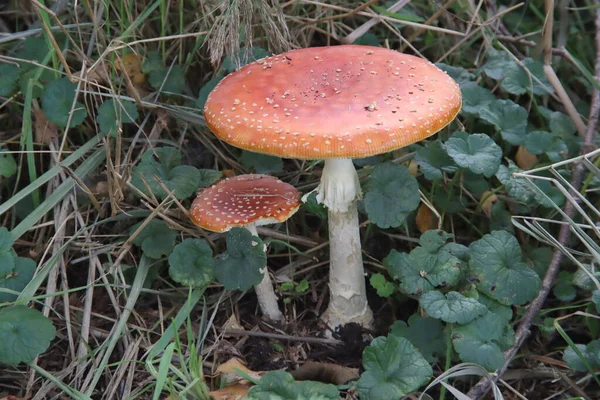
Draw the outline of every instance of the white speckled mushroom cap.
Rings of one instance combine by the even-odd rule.
[[[189,214],[193,223],[205,229],[216,232],[225,232],[234,227],[241,227],[254,223],[258,225],[264,225],[286,221],[290,217],[297,211],[300,205],[300,192],[291,185],[271,176],[258,174],[245,174],[223,180],[200,192],[192,204]]]
[[[443,71],[428,61],[384,48],[353,45],[301,49],[262,59],[247,65],[223,79],[208,96],[204,111],[206,123],[214,134],[231,145],[247,150],[290,158],[309,159],[332,158],[359,158],[387,152],[412,144],[434,134],[451,122],[460,110],[462,101],[459,85]]]

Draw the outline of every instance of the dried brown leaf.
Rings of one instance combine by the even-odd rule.
[[[524,146],[519,146],[518,150],[515,156],[515,162],[520,168],[524,170],[528,170],[532,168],[537,163],[538,159],[536,156],[528,152]]]
[[[418,209],[416,217],[416,223],[418,230],[422,233],[428,230],[436,228],[438,223],[438,218],[429,207],[422,202]]]
[[[296,370],[290,372],[294,379],[299,380],[311,380],[326,383],[330,383],[336,385],[340,385],[352,380],[359,378],[359,372],[358,368],[352,368],[330,363],[312,361],[308,361],[301,366]]]

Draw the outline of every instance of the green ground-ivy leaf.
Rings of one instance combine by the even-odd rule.
[[[418,184],[415,178],[411,175],[406,167],[390,163],[376,165],[369,178],[369,189],[366,194],[364,200],[365,209],[371,222],[382,228],[397,227],[403,224],[408,214],[417,209],[420,202],[420,197],[418,191]]]
[[[217,75],[204,84],[204,86],[200,89],[196,103],[196,108],[203,110],[209,94],[217,85],[223,78],[223,75]]]
[[[198,287],[204,287],[212,283],[214,276],[213,263],[213,251],[205,240],[188,238],[176,246],[168,259],[169,265],[169,274],[174,281],[184,285]]]
[[[157,259],[170,254],[173,249],[177,235],[176,231],[170,229],[165,222],[161,220],[153,219],[147,223],[143,230],[139,233],[133,241],[134,244],[140,247],[146,256],[152,258]],[[137,229],[143,222],[139,222],[130,229],[130,235],[137,230]]]
[[[97,111],[97,121],[101,132],[106,134],[115,135],[120,124],[133,123],[138,116],[138,111],[135,103],[127,100],[115,101],[113,98],[108,100],[104,101]]]
[[[55,337],[56,331],[51,321],[40,312],[22,305],[0,308],[0,363],[7,365],[16,365],[22,362],[29,362],[48,349],[50,343]]]
[[[521,62],[527,71],[521,66],[515,63],[506,73],[505,77],[501,83],[501,87],[510,94],[518,95],[522,95],[529,92],[535,95],[545,95],[553,92],[552,87],[547,79],[543,70],[543,66],[542,62],[530,58],[526,58]],[[534,76],[537,80],[533,79]]]
[[[394,283],[387,281],[384,275],[380,273],[376,273],[371,276],[369,281],[372,287],[376,289],[378,296],[387,298],[392,295],[395,290],[395,286]]]
[[[395,321],[391,327],[391,333],[397,336],[403,337],[409,340],[414,347],[424,356],[427,361],[431,363],[437,361],[439,357],[444,357],[446,353],[446,340],[443,331],[444,327],[441,321],[430,317],[422,317],[418,314],[412,314],[406,322],[399,320]]]
[[[313,192],[308,195],[302,206],[310,213],[318,217],[323,220],[327,220],[328,216],[328,211],[326,207],[322,204],[318,202],[316,198],[318,193]]]
[[[454,323],[465,324],[486,313],[487,311],[486,307],[475,299],[466,297],[457,292],[451,291],[445,295],[438,291],[431,291],[422,295],[420,299],[420,304],[429,316],[450,323]]]
[[[449,156],[461,167],[467,169],[476,174],[482,174],[487,177],[491,177],[498,169],[500,165],[502,156],[502,150],[490,137],[484,134],[470,134],[466,140],[458,138],[450,138],[444,145]]]
[[[600,313],[600,291],[598,290],[594,290],[592,294],[592,300],[595,306],[596,310],[596,312]]]
[[[469,264],[478,280],[478,289],[492,298],[506,305],[521,305],[535,298],[539,290],[541,283],[540,278],[523,260],[520,246],[516,238],[506,231],[495,231],[484,236],[470,245],[471,256]]]
[[[70,81],[66,76],[55,80],[47,84],[41,98],[43,112],[49,121],[62,128],[66,127],[71,113],[73,107],[73,112],[70,127],[79,126],[87,116],[87,111],[85,107],[82,103],[77,102],[73,105],[73,101],[75,100],[77,84]]]
[[[17,164],[15,159],[11,153],[9,153],[4,149],[0,149],[0,176],[7,178],[13,176],[17,171]]]
[[[165,92],[179,94],[183,92],[185,88],[185,82],[183,70],[181,66],[176,64],[170,68],[166,66],[162,68],[153,70],[148,73],[148,80],[152,87],[157,90],[161,89],[161,92]]]
[[[419,240],[419,244],[426,250],[431,253],[437,252],[441,247],[445,245],[448,240],[454,237],[454,235],[438,229],[434,230],[433,229],[425,232],[420,236]]]
[[[249,169],[253,169],[256,173],[263,174],[268,174],[280,172],[283,170],[283,161],[281,158],[265,154],[252,152],[244,150],[240,158],[242,165]]]
[[[498,179],[504,186],[509,196],[516,200],[526,203],[530,203],[535,202],[538,195],[533,187],[528,183],[526,179],[512,176],[516,173],[524,172],[513,163],[510,159],[507,166],[501,165],[497,171],[496,176]]]
[[[13,257],[12,268],[10,272],[6,274],[5,271],[0,274],[0,288],[8,289],[17,292],[21,292],[32,279],[36,270],[36,264],[32,259],[12,256],[10,253],[3,253]],[[17,299],[17,295],[15,294],[0,291],[0,303],[13,301]],[[0,263],[6,261],[6,257],[3,257],[0,253]],[[3,270],[6,265],[0,267]]]
[[[461,111],[462,113],[467,115],[478,116],[481,109],[489,107],[497,100],[493,93],[487,89],[482,87],[475,83],[471,83],[461,88],[462,92],[463,103]]]
[[[582,354],[584,358],[593,369],[596,369],[600,368],[600,340],[593,340],[586,345],[582,344],[577,344],[575,345]],[[587,372],[588,370],[584,362],[579,356],[571,347],[567,347],[563,354],[563,361],[565,361],[569,367],[577,371],[583,372]]]
[[[444,71],[462,87],[464,85],[470,84],[474,78],[474,74],[470,72],[464,68],[456,66],[452,66],[444,63],[436,63],[436,66]]]
[[[552,132],[540,131],[533,131],[528,133],[525,142],[525,146],[528,152],[535,155],[547,154],[551,162],[558,162],[567,158],[569,150],[567,144],[556,134]]]
[[[577,293],[577,289],[572,283],[573,274],[567,271],[561,271],[558,276],[556,283],[553,288],[553,294],[560,300],[564,302],[569,302],[576,298]]]
[[[247,400],[338,400],[340,395],[338,390],[334,385],[313,381],[304,381],[296,382],[291,374],[280,370],[278,371],[269,371],[259,380],[258,384],[252,387],[248,392]]]
[[[519,145],[523,144],[526,138],[527,126],[527,111],[522,107],[509,100],[498,100],[484,108],[480,109],[480,117],[487,122],[495,126],[498,132],[500,132],[504,140],[513,145]]]
[[[505,52],[501,50],[489,49],[486,55],[486,61],[482,67],[482,69],[487,76],[495,80],[501,80],[505,78],[509,71],[518,66],[518,64]]]
[[[431,252],[423,247],[416,247],[410,254],[404,253],[400,253],[393,249],[383,261],[391,276],[400,281],[399,287],[402,292],[409,294],[415,294],[419,295],[432,290],[438,287],[451,286],[455,284],[459,278],[462,262],[443,247],[439,251]]]
[[[456,172],[458,168],[453,159],[448,154],[440,141],[432,141],[427,143],[424,147],[420,147],[416,152],[415,160],[420,167],[420,169],[427,180],[442,180],[444,171],[449,173]]]
[[[175,147],[163,147],[149,150],[143,155],[140,163],[133,168],[132,183],[135,186],[142,192],[149,196],[146,184],[149,186],[153,194],[160,200],[164,199],[167,195],[155,177],[158,177],[167,188],[172,191],[177,199],[183,199],[188,197],[195,193],[202,183],[202,177],[198,170],[194,167],[185,165],[181,165],[181,154]]]
[[[386,337],[378,337],[363,351],[363,364],[365,371],[359,379],[357,387],[361,400],[398,399],[416,390],[429,380],[433,373],[429,364],[412,344],[405,338],[391,334]]]
[[[218,281],[223,284],[226,290],[240,290],[244,291],[259,283],[263,277],[262,269],[266,268],[267,258],[264,249],[262,240],[251,234],[246,228],[232,228],[227,234],[227,251],[215,259],[215,274]]]
[[[483,316],[478,318],[466,325],[455,325],[452,330],[452,341],[454,349],[458,352],[462,361],[476,363],[491,371],[501,368],[504,362],[504,357],[501,349],[497,343],[501,338],[505,327],[504,322],[501,317],[493,313],[489,312]]]
[[[0,64],[0,96],[7,97],[11,95],[15,91],[21,71],[19,67],[15,65],[9,64]]]
[[[12,250],[12,246],[14,241],[8,229],[4,227],[0,227],[0,280],[13,273],[17,257],[15,253]]]
[[[501,304],[495,300],[486,295],[480,292],[477,300],[486,307],[489,311],[498,315],[501,317],[505,324],[508,324],[512,320],[513,316],[513,312],[511,307]]]

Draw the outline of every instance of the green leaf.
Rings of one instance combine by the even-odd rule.
[[[443,177],[443,172],[453,173],[459,170],[454,161],[447,153],[443,145],[440,141],[432,141],[427,143],[424,147],[420,147],[416,152],[415,160],[418,164],[426,179],[431,180],[441,180]]]
[[[505,231],[495,231],[484,236],[479,240],[470,245],[471,256],[469,264],[478,280],[477,287],[481,291],[502,304],[509,305],[522,305],[535,298],[539,290],[541,283],[540,278],[522,259],[521,249],[516,238]]]
[[[506,52],[500,50],[490,49],[486,55],[486,61],[482,68],[482,69],[487,76],[495,80],[501,80],[505,78],[509,71],[519,66]]]
[[[551,132],[539,131],[533,131],[527,134],[525,142],[525,146],[528,152],[535,155],[547,154],[551,162],[558,162],[568,158],[569,152],[568,146],[566,144],[559,136]]]
[[[22,362],[29,362],[39,355],[47,350],[51,342],[55,337],[56,331],[51,321],[39,311],[20,305],[0,309],[0,363],[7,365],[16,365]]]
[[[24,42],[22,47],[16,54],[16,58],[31,61],[38,63],[42,63],[46,57],[50,49],[47,44],[46,41],[43,37],[28,37]],[[23,70],[28,70],[37,68],[37,66],[31,63],[19,62],[19,64]]]
[[[522,67],[515,63],[506,73],[506,77],[501,83],[501,87],[510,94],[519,95],[527,93],[531,93],[535,95],[545,95],[553,92],[552,87],[547,79],[543,70],[543,65],[540,61],[529,58],[525,58],[522,62],[529,72],[529,73]],[[533,77],[537,78],[542,84],[538,83]]]
[[[313,192],[308,195],[303,205],[307,211],[311,214],[315,215],[322,220],[327,220],[328,216],[328,211],[326,207],[322,204],[318,202],[316,198],[318,193]]]
[[[497,343],[501,338],[504,331],[504,322],[502,318],[496,314],[489,312],[483,316],[478,318],[466,325],[454,325],[452,332],[452,341],[454,349],[457,351],[462,361],[476,363],[491,371],[501,368],[504,362],[504,357],[502,351]]]
[[[7,259],[2,255],[8,255],[14,259],[11,263],[5,264],[0,267],[2,271],[0,275],[0,288],[8,289],[17,292],[21,292],[33,278],[36,270],[36,264],[32,259],[19,257],[15,257],[9,253],[0,253],[0,263],[4,263]],[[18,296],[14,294],[0,291],[0,303],[9,302],[16,300]],[[12,265],[12,267],[9,273],[5,273],[5,267]]]
[[[582,344],[577,344],[575,345],[580,351],[585,359],[594,370],[600,368],[600,340],[595,340],[590,342],[586,345]],[[588,371],[583,361],[571,347],[567,347],[563,354],[563,361],[565,361],[569,367],[577,371],[584,372]]]
[[[226,290],[240,290],[244,291],[259,283],[263,277],[262,269],[266,268],[267,260],[262,241],[258,237],[254,236],[245,228],[232,228],[227,234],[227,251],[215,259],[215,274],[218,281],[223,284]]]
[[[511,307],[501,304],[495,300],[481,293],[479,293],[478,301],[482,304],[491,312],[496,314],[501,317],[505,324],[508,324],[512,320],[513,314]]]
[[[465,324],[486,313],[488,309],[475,299],[466,297],[457,292],[451,291],[445,295],[438,291],[431,291],[422,295],[420,299],[420,304],[430,317],[440,319],[445,322],[454,323]]]
[[[249,390],[247,400],[338,400],[340,395],[337,389],[334,385],[311,381],[304,381],[296,382],[291,374],[280,370],[278,371],[269,371],[259,380],[258,384],[254,386]]]
[[[395,290],[395,285],[391,282],[387,281],[384,275],[380,273],[376,273],[371,276],[369,281],[372,287],[376,289],[378,296],[387,298],[393,294]]]
[[[520,145],[524,143],[526,137],[527,125],[527,111],[522,107],[509,100],[498,100],[489,106],[480,110],[480,118],[489,123],[495,126],[496,130],[501,133],[504,140],[513,145]]]
[[[158,259],[171,253],[173,249],[177,235],[177,232],[168,228],[167,224],[161,220],[154,219],[149,221],[142,231],[137,235],[133,241],[134,244],[140,247],[145,255],[150,258]],[[143,222],[139,222],[130,229],[130,234],[133,234]]]
[[[406,218],[410,213],[418,208],[420,201],[420,196],[418,192],[418,184],[415,178],[411,175],[406,167],[390,163],[376,165],[369,178],[369,189],[366,194],[364,200],[365,209],[371,222],[382,228],[397,227],[403,224]]]
[[[181,155],[177,149],[173,147],[163,147],[149,150],[143,155],[140,163],[133,168],[132,184],[145,194],[150,195],[146,187],[147,184],[155,196],[161,200],[167,197],[167,193],[161,187],[155,176],[172,192],[177,199],[184,199],[194,194],[201,185],[202,181],[202,177],[197,169],[191,166],[181,165]],[[208,178],[212,179],[216,174],[208,174]]]
[[[8,178],[14,175],[17,171],[17,165],[16,161],[11,153],[8,153],[6,149],[0,149],[0,176]]]
[[[121,124],[132,123],[138,118],[138,111],[134,102],[126,100],[122,100],[118,102],[113,99],[105,100],[97,110],[97,120],[101,132],[115,136],[117,131]]]
[[[461,87],[463,99],[463,103],[461,111],[463,114],[477,116],[480,114],[480,110],[491,106],[497,99],[492,92],[474,83],[469,84]]]
[[[600,291],[598,290],[594,290],[592,294],[592,301],[594,304],[597,312],[600,313]]]
[[[436,319],[427,317],[422,317],[418,314],[413,314],[408,318],[408,323],[398,320],[391,326],[391,334],[398,336],[403,337],[409,340],[414,347],[422,354],[429,363],[435,362],[439,359],[436,357],[444,357],[446,353],[446,339],[444,335],[443,326],[442,322]]]
[[[397,399],[417,390],[431,378],[433,372],[429,364],[418,351],[407,339],[390,334],[386,337],[378,337],[363,351],[363,365],[365,369],[358,382],[357,389],[361,400],[377,399]]]
[[[482,174],[488,178],[494,175],[501,163],[502,154],[502,150],[490,137],[484,134],[471,134],[466,141],[459,138],[450,138],[444,145],[449,156],[461,167],[467,169],[476,174]]]
[[[49,121],[63,128],[67,126],[72,107],[76,96],[76,92],[77,84],[70,81],[68,77],[63,77],[47,84],[41,98],[43,112]],[[73,109],[72,117],[70,127],[75,127],[81,124],[87,115],[87,111],[84,105],[80,102],[76,102]]]
[[[17,257],[15,253],[12,250],[12,246],[14,242],[10,233],[6,227],[0,227],[0,280],[7,276],[12,275],[15,265]],[[0,294],[1,297],[4,294]]]
[[[498,179],[504,186],[509,196],[516,200],[527,204],[535,202],[539,195],[532,186],[528,183],[526,179],[515,177],[512,174],[522,172],[524,171],[519,168],[509,159],[508,166],[501,165],[497,171],[496,176]]]
[[[256,173],[261,174],[268,174],[280,172],[283,170],[283,162],[281,158],[265,154],[252,152],[243,150],[240,161],[243,166],[249,169],[253,169]]]
[[[18,80],[21,73],[20,68],[15,65],[9,64],[0,64],[0,96],[5,97],[9,97],[14,92],[17,87]]]
[[[475,76],[470,72],[462,67],[452,66],[448,65],[444,63],[436,63],[436,66],[444,71],[461,86],[466,85],[471,83]]]
[[[205,240],[188,238],[176,246],[168,259],[169,265],[169,274],[174,281],[184,285],[198,287],[204,287],[212,283],[214,276],[213,270],[214,266],[212,250]]]
[[[176,64],[169,69],[169,66],[151,70],[148,74],[148,80],[152,87],[157,90],[161,90],[163,92],[178,94],[182,93],[185,89],[185,82],[183,70],[180,65]]]
[[[223,64],[219,72],[225,74],[227,74],[237,70],[238,68],[247,64],[266,57],[270,55],[268,51],[258,46],[254,46],[250,47],[246,46],[242,46],[237,53],[228,56],[224,58]]]
[[[403,292],[409,294],[415,294],[420,295],[441,286],[452,286],[458,281],[462,264],[461,260],[454,256],[444,247],[436,252],[430,252],[424,247],[416,247],[410,254],[404,253],[399,253],[394,248],[383,261],[391,276],[400,281],[399,289]]]
[[[421,235],[419,239],[419,244],[426,250],[430,253],[434,253],[438,251],[441,247],[445,245],[448,240],[455,236],[442,230],[428,230]]]
[[[560,300],[564,302],[572,301],[576,297],[577,293],[576,287],[572,283],[572,276],[574,275],[566,271],[561,271],[558,276],[557,282],[553,288],[553,294]]]
[[[212,185],[216,182],[222,177],[222,173],[219,171],[208,169],[200,169],[199,171],[198,169],[200,176],[200,183],[199,188],[204,188],[208,187]]]
[[[576,133],[577,129],[572,119],[567,115],[560,112],[556,111],[554,112],[550,112],[548,116],[548,124],[552,133],[564,139],[571,136]]]

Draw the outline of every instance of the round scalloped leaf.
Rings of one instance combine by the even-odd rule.
[[[464,114],[478,116],[481,109],[488,107],[497,100],[492,92],[474,83],[467,84],[461,88],[462,92],[463,104],[461,111]]]
[[[108,100],[104,101],[97,111],[97,121],[101,132],[110,135],[115,136],[118,128],[120,124],[133,123],[138,116],[138,111],[136,106],[133,102],[126,100],[115,101],[113,98]]]
[[[520,65],[515,64],[510,70],[508,70],[505,78],[501,83],[501,87],[509,93],[516,95],[521,95],[529,92],[535,95],[545,95],[553,92],[552,87],[547,79],[543,70],[543,64],[539,61],[529,58],[527,58],[522,61],[523,66],[528,70],[526,70]]]
[[[41,98],[43,112],[49,121],[60,127],[66,127],[70,116],[71,110],[73,110],[70,127],[74,127],[80,125],[87,116],[87,111],[82,103],[77,102],[73,105],[76,95],[77,84],[70,81],[66,76],[55,80],[47,84]]]
[[[2,273],[0,276],[0,288],[8,289],[17,292],[21,292],[31,280],[33,278],[36,268],[36,264],[32,259],[19,257],[14,257],[12,270],[7,274]],[[10,302],[16,300],[18,296],[15,294],[4,292],[0,292],[0,303],[5,302]],[[2,262],[2,257],[0,257],[0,262]]]
[[[391,334],[386,337],[378,337],[363,351],[363,365],[365,369],[358,382],[357,388],[361,400],[397,399],[415,391],[428,381],[433,373],[429,364],[412,344],[405,338]]]
[[[150,221],[138,235],[134,238],[133,243],[141,248],[143,252],[146,256],[154,259],[158,259],[166,255],[170,254],[174,246],[177,235],[177,232],[168,228],[167,224],[164,221],[155,219]],[[130,229],[130,234],[133,234],[143,222],[139,222]]]
[[[397,336],[403,337],[409,340],[425,358],[429,363],[438,361],[438,357],[444,357],[446,353],[446,339],[443,332],[444,326],[442,322],[436,319],[428,317],[422,317],[418,314],[413,314],[406,322],[399,320],[395,321],[391,328],[391,333]]]
[[[462,361],[476,363],[491,371],[501,368],[504,362],[504,357],[501,349],[496,342],[500,340],[504,332],[505,325],[503,320],[499,315],[489,312],[483,316],[478,318],[466,325],[454,325],[452,331],[452,341],[454,348],[459,354]]]
[[[526,110],[522,107],[509,100],[497,100],[488,107],[480,109],[480,118],[495,126],[495,127],[501,134],[504,140],[513,145],[522,145],[525,141],[527,133],[527,119],[528,115]]]
[[[18,80],[21,73],[20,68],[15,65],[9,64],[0,64],[0,96],[4,97],[8,97],[13,93],[17,86]]]
[[[531,269],[527,263],[523,262],[521,249],[516,238],[506,231],[495,231],[484,236],[479,240],[470,245],[471,256],[469,263],[473,273],[478,281],[477,286],[479,290],[502,304],[509,305],[521,305],[532,300],[537,296],[541,283],[540,279],[533,269]]]
[[[291,374],[280,370],[267,372],[259,381],[257,385],[253,386],[248,393],[247,400],[297,400],[301,399],[312,400],[338,400],[340,395],[338,390],[334,385],[313,381],[304,381],[296,382]]]
[[[426,179],[431,180],[442,180],[444,171],[449,173],[456,172],[458,169],[454,161],[448,154],[440,141],[432,141],[427,143],[424,147],[420,147],[416,152],[415,160]]]
[[[240,290],[244,291],[261,282],[263,278],[263,270],[267,264],[267,257],[264,250],[264,244],[258,237],[254,236],[245,228],[232,228],[227,234],[226,242],[227,244],[227,251],[216,258],[214,263],[216,279],[223,284],[226,290]]]
[[[486,307],[475,299],[466,297],[459,293],[454,291],[450,292],[445,295],[438,291],[431,291],[422,295],[420,299],[420,304],[429,316],[450,323],[454,323],[465,324],[486,313],[487,311]]]
[[[268,174],[280,172],[283,170],[283,162],[281,158],[265,154],[257,153],[249,151],[243,151],[241,156],[239,160],[243,166],[249,169],[253,169],[256,173],[261,174]]]
[[[20,305],[0,309],[0,363],[11,365],[16,365],[22,362],[30,362],[37,356],[47,350],[51,342],[55,337],[56,330],[51,321],[40,312],[36,310]]]
[[[484,134],[470,134],[466,140],[454,137],[449,139],[444,145],[449,156],[461,167],[467,169],[476,174],[482,174],[486,177],[491,177],[498,169],[501,163],[502,151],[500,147],[488,136]]]
[[[174,281],[187,286],[203,287],[212,283],[214,277],[213,266],[213,254],[212,250],[205,240],[188,238],[176,246],[173,251],[168,260],[169,264],[169,274]]]
[[[366,194],[364,200],[365,209],[371,222],[382,228],[397,227],[403,224],[406,218],[410,213],[418,208],[420,201],[419,190],[417,181],[410,173],[406,167],[397,165],[392,163],[384,163],[375,167],[369,178],[369,189]]]
[[[167,195],[159,183],[158,178],[177,199],[184,199],[194,194],[200,186],[202,182],[202,177],[198,170],[194,167],[185,165],[181,165],[181,154],[175,147],[163,147],[152,149],[145,152],[139,164],[133,168],[133,173],[131,183],[146,195],[150,195],[147,188],[148,186],[152,193],[160,200],[164,199]]]
[[[16,161],[11,153],[9,153],[4,149],[0,149],[0,177],[4,177],[7,178],[13,176],[17,171],[17,165]]]

